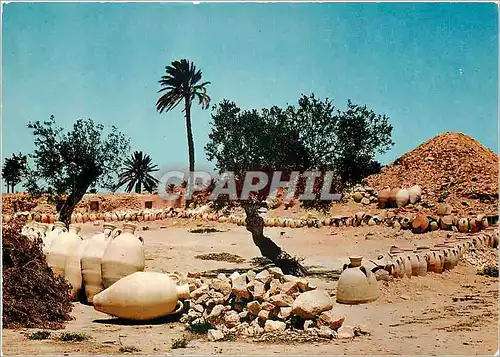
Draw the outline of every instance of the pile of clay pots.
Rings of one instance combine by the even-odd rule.
[[[242,274],[236,272],[229,276],[221,273],[214,279],[201,278],[200,273],[188,273],[188,281],[193,287],[188,312],[182,316],[181,320],[187,324],[186,328],[194,330],[203,326],[208,330],[208,336],[211,341],[222,340],[229,335],[253,337],[268,333],[282,333],[292,331],[301,331],[322,338],[329,339],[344,336],[350,329],[346,326],[342,327],[344,316],[338,315],[332,310],[333,302],[328,293],[310,285],[306,279],[283,274],[280,268],[275,267],[256,273],[251,270]]]
[[[366,205],[368,205],[372,203],[376,203],[378,201],[378,197],[376,192],[375,191],[372,187],[365,187],[357,186],[359,187],[355,187],[353,191],[350,195],[350,196],[356,203],[360,203]]]

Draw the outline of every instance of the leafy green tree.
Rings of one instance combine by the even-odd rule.
[[[191,120],[191,108],[193,101],[197,100],[202,109],[208,109],[210,102],[210,98],[206,93],[206,86],[211,82],[202,82],[202,71],[196,68],[195,64],[186,59],[182,59],[179,61],[173,61],[170,65],[166,67],[166,73],[159,81],[161,88],[158,92],[162,94],[156,103],[156,108],[159,113],[167,112],[174,109],[182,102],[184,103],[184,109],[188,144],[189,164],[189,171],[193,172],[195,168],[194,145]],[[185,204],[189,204],[188,199]],[[189,176],[191,182],[192,176]]]
[[[335,164],[342,181],[347,183],[357,183],[367,176],[380,171],[381,165],[375,159],[375,154],[383,154],[389,150],[394,144],[391,137],[393,127],[389,123],[389,119],[387,116],[378,114],[364,106],[353,104],[349,99],[346,111],[338,111],[338,120],[335,132],[336,143],[335,147],[336,153]]]
[[[124,171],[120,174],[117,186],[120,187],[127,183],[126,191],[130,193],[135,185],[135,193],[142,193],[142,187],[151,194],[154,191],[160,181],[150,174],[153,172],[158,171],[157,165],[153,165],[151,157],[148,155],[144,155],[142,151],[135,151],[130,158],[126,158],[124,165]]]
[[[7,191],[9,194],[9,191],[13,193],[15,192],[15,186],[22,182],[21,181],[26,173],[27,167],[27,156],[20,153],[18,155],[14,154],[10,158],[5,158],[4,165],[2,169],[2,175],[7,187]]]
[[[226,100],[215,106],[212,113],[212,129],[205,149],[209,160],[214,162],[218,172],[233,171],[239,187],[246,171],[282,171],[286,174],[292,171],[319,171],[323,173],[330,171],[336,174],[334,182],[338,193],[344,183],[359,179],[377,168],[374,157],[377,152],[382,153],[392,145],[391,136],[392,129],[386,116],[377,115],[365,107],[354,105],[349,100],[347,111],[336,110],[330,99],[320,100],[313,95],[302,95],[298,101],[298,106],[276,107],[266,108],[259,110],[242,110],[233,102]],[[268,238],[263,235],[263,220],[258,213],[259,204],[269,191],[264,189],[250,199],[240,202],[246,213],[247,229],[252,233],[253,239],[263,255],[285,270],[298,275],[305,274],[305,269],[299,264],[297,259],[291,257]],[[314,192],[319,193],[324,177],[319,177]]]
[[[118,171],[122,164],[122,158],[129,152],[129,140],[113,126],[108,134],[104,136],[104,126],[100,124],[95,124],[91,119],[77,120],[70,131],[64,133],[62,128],[56,126],[54,116],[50,115],[50,120],[42,122],[38,121],[28,124],[28,128],[33,130],[35,148],[34,153],[30,155],[34,161],[34,167],[30,172],[27,190],[35,195],[45,193],[58,200],[57,209],[60,215],[59,219],[68,225],[73,211],[75,207],[89,189],[98,186],[109,189],[115,187],[116,178],[113,174]],[[62,195],[67,197],[61,201]]]

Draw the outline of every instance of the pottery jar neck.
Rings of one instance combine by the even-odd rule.
[[[179,299],[186,299],[190,298],[190,293],[189,284],[185,284],[185,285],[176,286],[177,295]]]
[[[123,230],[125,232],[133,234],[135,233],[136,227],[131,225],[124,225]]]

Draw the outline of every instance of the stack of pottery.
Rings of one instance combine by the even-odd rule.
[[[346,264],[338,280],[336,298],[338,303],[349,304],[355,304],[366,303],[377,300],[380,295],[379,289],[375,274],[366,267],[362,265],[362,257],[350,257],[350,265]]]
[[[145,266],[145,258],[144,243],[142,238],[134,234],[137,226],[133,224],[127,223],[123,225],[123,233],[113,236],[111,241],[107,246],[102,259],[101,270],[102,268],[102,277],[104,288],[108,288],[120,279],[133,273],[144,270]]]

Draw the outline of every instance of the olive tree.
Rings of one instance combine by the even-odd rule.
[[[225,100],[212,108],[212,130],[209,136],[209,142],[205,148],[208,160],[215,162],[215,167],[220,173],[230,171],[234,173],[239,195],[246,171],[283,172],[282,180],[286,180],[292,172],[318,171],[321,175],[316,181],[321,187],[327,171],[335,174],[332,183],[338,192],[347,181],[357,180],[376,169],[374,156],[378,152],[383,152],[392,145],[391,136],[392,129],[386,116],[378,115],[364,106],[354,105],[349,100],[347,111],[336,110],[330,99],[321,100],[312,95],[301,95],[298,101],[298,106],[264,108],[260,110],[242,110],[233,102]],[[269,193],[270,181],[265,188],[240,202],[246,213],[246,226],[262,255],[270,259],[288,273],[305,276],[306,271],[297,258],[293,258],[263,234],[264,223],[258,212],[261,202]],[[299,189],[304,187],[305,181],[302,176]],[[318,184],[313,193],[319,196]],[[366,163],[373,165],[366,171]],[[308,202],[318,203],[317,199]]]
[[[115,174],[122,165],[122,160],[129,152],[129,140],[113,125],[107,134],[105,134],[103,125],[94,123],[91,119],[80,119],[75,122],[71,130],[65,132],[62,128],[57,126],[53,114],[48,121],[42,121],[30,122],[27,127],[33,130],[35,150],[30,156],[33,160],[34,166],[30,171],[27,186],[29,192],[36,195],[44,193],[56,198],[58,211],[60,220],[68,225],[74,208],[90,188],[102,187],[111,189],[115,187],[116,179]],[[61,200],[62,195],[66,198]]]

